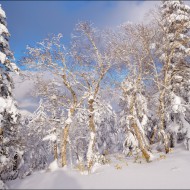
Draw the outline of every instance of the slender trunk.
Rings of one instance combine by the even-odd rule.
[[[94,163],[93,162],[94,154],[95,140],[96,140],[95,136],[96,130],[95,132],[94,117],[94,109],[93,105],[94,101],[95,100],[91,99],[88,101],[89,109],[89,113],[90,111],[89,118],[89,125],[90,135],[90,139],[88,147],[87,156],[87,163],[88,171],[90,171]]]
[[[173,133],[171,134],[170,135],[170,147],[173,148],[174,148],[176,144],[176,140],[177,138],[175,134]]]
[[[165,103],[164,99],[165,95],[165,88],[164,88],[160,95],[159,100],[160,103],[159,108],[160,124],[160,131],[159,131],[161,139],[162,140],[164,144],[165,152],[168,153],[169,151],[169,141],[168,136],[165,131]]]
[[[66,125],[64,129],[63,130],[63,137],[62,152],[62,167],[66,166],[67,164],[67,149],[68,139],[69,125]]]
[[[164,100],[165,92],[165,88],[161,93],[159,99],[160,105],[159,103],[159,108],[160,122],[160,129],[163,130],[165,129],[165,105]]]
[[[151,161],[150,160],[150,156],[146,147],[143,142],[143,137],[141,133],[135,120],[133,118],[132,123],[132,125],[131,125],[134,130],[134,132],[139,144],[139,147],[143,155],[147,162]]]
[[[3,129],[4,128],[0,127],[0,135],[3,135]]]
[[[0,127],[0,144],[3,140],[3,129],[4,128]]]
[[[54,160],[57,160],[58,158],[57,146],[57,142],[55,141],[53,146],[54,152]]]
[[[155,137],[157,130],[155,127],[153,130],[153,132],[150,138],[150,144],[154,144],[155,138]]]
[[[13,161],[14,159],[13,166],[13,171],[17,170],[18,166],[18,156],[17,152],[14,156],[14,157]]]
[[[90,134],[90,139],[88,147],[87,156],[87,164],[88,170],[89,172],[94,164],[94,159],[93,161],[94,156],[94,152],[95,142],[95,134],[96,133],[92,132]]]
[[[190,138],[187,137],[186,140],[186,147],[188,151],[190,150],[189,143],[190,145],[189,139],[190,141]]]
[[[138,128],[139,128],[139,131],[142,137],[142,142],[145,145],[145,147],[147,147],[148,150],[150,149],[149,143],[144,130],[144,127],[142,126],[142,124],[140,124],[140,126]],[[140,122],[139,122],[140,123]],[[138,126],[138,125],[137,126]]]
[[[167,64],[165,65],[164,78],[164,82],[163,86],[164,85],[162,90],[160,94],[159,100],[160,104],[159,107],[160,123],[160,130],[159,132],[161,139],[163,142],[166,154],[169,153],[169,136],[165,131],[165,105],[166,107],[165,103],[166,91],[166,87],[170,86],[169,85],[169,78],[170,80],[171,76],[169,76],[169,67],[171,63],[171,58],[169,57],[168,61],[167,59]]]
[[[136,99],[136,94],[134,94],[134,97],[133,95],[130,107],[130,112],[133,117],[131,119],[131,126],[133,129],[135,135],[138,141],[139,145],[139,147],[143,155],[147,162],[151,161],[150,160],[150,155],[147,149],[146,144],[144,144],[145,140],[139,128],[136,120],[135,119],[136,116],[134,108],[135,104],[134,106]]]
[[[70,138],[69,140],[69,151],[70,159],[71,169],[73,166],[72,153],[72,148]]]
[[[62,152],[62,167],[66,166],[67,164],[67,147],[69,135],[69,131],[71,119],[72,115],[73,116],[75,109],[71,108],[68,114],[68,120],[69,120],[65,127],[64,126],[63,133],[63,138],[62,149],[61,154]]]
[[[58,160],[58,151],[57,148],[58,150],[57,144],[57,140],[54,140],[53,143],[54,159],[54,160]],[[56,136],[56,129],[53,130],[55,131],[53,131]]]
[[[72,96],[73,100],[73,104],[68,113],[68,116],[65,128],[63,130],[63,136],[62,151],[61,150],[62,156],[62,167],[66,166],[67,164],[67,146],[68,142],[69,132],[70,125],[72,121],[71,119],[76,109],[77,105],[77,97],[75,92],[69,82],[68,82],[66,74],[64,74],[63,76],[62,74],[63,82],[66,87],[70,92]]]

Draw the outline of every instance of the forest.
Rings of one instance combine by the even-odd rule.
[[[1,189],[8,189],[10,181],[23,180],[34,173],[41,171],[49,172],[61,169],[65,172],[74,170],[81,175],[93,175],[97,168],[107,166],[114,162],[114,158],[122,159],[124,163],[133,162],[143,164],[145,168],[158,160],[158,165],[171,154],[176,151],[184,151],[189,157],[190,143],[190,8],[183,0],[162,0],[160,5],[149,11],[145,16],[151,18],[147,23],[138,23],[125,22],[117,27],[100,30],[91,21],[81,21],[77,23],[73,31],[69,45],[64,44],[64,37],[61,33],[48,35],[34,46],[27,46],[25,54],[20,60],[16,61],[9,45],[10,37],[5,12],[1,6],[0,11],[0,185]],[[19,78],[21,83],[27,80],[33,82],[34,86],[30,95],[38,100],[38,108],[32,113],[25,113],[19,109],[19,105],[14,96],[15,78]],[[114,164],[116,171],[122,169],[121,164]]]

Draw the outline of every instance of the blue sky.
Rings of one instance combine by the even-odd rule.
[[[2,1],[1,3],[2,7],[5,11],[7,16],[8,28],[11,34],[10,43],[11,48],[15,55],[17,59],[22,56],[24,51],[25,51],[26,45],[33,45],[44,38],[49,34],[53,33],[55,34],[62,33],[64,37],[66,45],[69,41],[70,35],[76,23],[81,20],[88,20],[94,23],[95,26],[101,29],[105,27],[114,27],[124,22],[129,21],[137,22],[142,21],[144,13],[154,6],[155,3],[150,1]]]
[[[155,5],[155,1],[84,1],[6,1],[2,0],[0,3],[5,11],[7,16],[8,28],[11,34],[10,43],[11,50],[13,51],[17,62],[22,57],[27,45],[35,45],[39,41],[43,40],[47,35],[53,33],[55,34],[62,33],[66,44],[67,45],[70,40],[70,36],[77,21],[88,20],[94,23],[94,25],[100,29],[108,27],[114,27],[125,22],[130,21],[137,22],[147,20],[143,16],[147,11]],[[20,108],[25,110],[34,111],[38,105],[38,99],[32,98],[31,93],[34,87],[33,81],[27,80],[22,81],[18,76],[14,76],[15,85],[14,94]]]

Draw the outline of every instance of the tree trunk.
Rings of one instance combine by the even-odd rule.
[[[54,160],[57,160],[58,158],[57,146],[57,142],[55,141],[53,146],[54,152]]]
[[[0,144],[3,140],[3,129],[4,128],[0,127]]]
[[[153,130],[152,136],[151,134],[150,139],[150,144],[154,144],[155,138],[155,137],[157,130],[155,127]]]
[[[171,133],[170,136],[170,147],[173,148],[176,146],[177,135],[173,133]]]
[[[54,159],[55,160],[59,159],[58,158],[58,153],[57,148],[58,150],[57,144],[57,140],[54,140],[53,143]],[[54,128],[53,132],[56,136],[56,128]]]
[[[159,100],[160,103],[159,108],[160,124],[160,132],[159,130],[161,138],[164,144],[165,152],[168,153],[169,151],[169,141],[168,136],[165,131],[165,104],[164,100],[165,94],[165,90],[164,88],[160,95]]]
[[[72,148],[70,138],[69,141],[69,150],[70,162],[71,168],[73,168],[73,164],[72,155]]]
[[[66,74],[62,75],[64,85],[65,85],[70,92],[72,96],[73,100],[72,107],[70,107],[70,109],[68,113],[68,116],[66,125],[64,129],[63,130],[63,136],[62,151],[61,150],[62,156],[62,167],[66,166],[67,164],[67,148],[69,133],[69,129],[72,121],[71,119],[76,109],[77,105],[77,97],[75,92],[72,88],[72,87],[67,79],[66,75],[64,75]]]
[[[90,139],[88,147],[87,156],[87,163],[88,171],[90,172],[92,167],[94,163],[93,159],[94,157],[94,153],[95,139],[95,134],[96,133],[92,132],[90,134]]]
[[[67,164],[67,147],[69,135],[69,130],[71,123],[72,120],[71,119],[75,111],[75,107],[73,108],[71,108],[68,113],[68,119],[66,120],[70,120],[66,122],[68,122],[64,128],[63,131],[63,138],[62,149],[61,154],[62,152],[62,167],[66,166]]]
[[[90,135],[90,139],[88,147],[87,156],[87,163],[88,171],[90,171],[94,163],[93,162],[94,154],[95,140],[96,140],[95,136],[96,130],[95,132],[94,117],[94,109],[93,105],[94,101],[95,100],[91,99],[88,101],[89,109],[89,113],[90,111],[89,118],[89,125]]]
[[[187,137],[186,140],[186,147],[189,152],[190,149],[189,145],[190,143],[189,142],[190,138]]]
[[[143,138],[141,133],[134,119],[132,121],[132,125],[131,125],[134,130],[135,135],[137,138],[139,145],[139,147],[143,155],[147,162],[151,161],[150,160],[150,156],[147,149],[143,144]]]
[[[64,129],[63,130],[63,137],[62,152],[62,167],[66,166],[67,164],[67,151],[68,137],[69,129],[69,125],[66,125]]]
[[[137,124],[137,122],[135,119],[136,116],[135,111],[136,93],[132,96],[132,97],[132,99],[130,107],[130,114],[132,115],[131,122],[131,126],[133,129],[135,135],[138,141],[139,145],[139,147],[143,155],[147,162],[151,161],[150,160],[150,156],[147,149],[146,144],[143,143],[147,140],[143,139],[144,137],[139,128]]]

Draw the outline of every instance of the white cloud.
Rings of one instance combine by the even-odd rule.
[[[112,8],[112,10],[107,12],[105,17],[100,20],[98,20],[98,23],[102,26],[110,27],[114,27],[128,21],[136,23],[143,22],[147,22],[152,18],[149,16],[147,16],[147,13],[152,9],[160,5],[161,1],[117,1],[115,4],[114,8]],[[190,5],[190,3],[189,1],[185,1],[184,0],[185,4]]]
[[[107,12],[107,16],[98,21],[101,25],[109,27],[114,27],[128,21],[136,23],[139,22],[145,22],[149,20],[151,18],[145,16],[149,11],[150,10],[154,8],[158,5],[159,5],[160,1],[119,1],[115,3],[115,6],[111,11]]]
[[[157,5],[159,4],[159,1],[130,1],[127,2],[119,1],[115,13],[116,14],[120,14],[126,21],[139,22],[143,22],[147,19],[150,19],[144,16],[148,13],[150,9],[152,9]]]
[[[31,112],[34,112],[37,108],[39,105],[39,103],[40,97],[37,97],[33,96],[33,91],[35,94],[35,80],[37,76],[39,73],[32,72],[28,71],[22,71],[22,72],[21,76],[14,74],[12,75],[15,87],[13,91],[14,98],[16,99],[18,106],[19,109]],[[48,80],[52,78],[51,74],[48,72],[46,72],[42,74],[44,80]],[[22,75],[23,74],[27,77],[22,77]]]
[[[13,91],[14,98],[15,98],[18,103],[18,105],[19,109],[23,109],[32,112],[37,108],[38,104],[38,99],[33,97],[31,94],[31,93],[34,89],[34,81],[27,79],[23,79],[23,77],[14,74],[12,77],[13,77],[13,79],[15,87]]]

